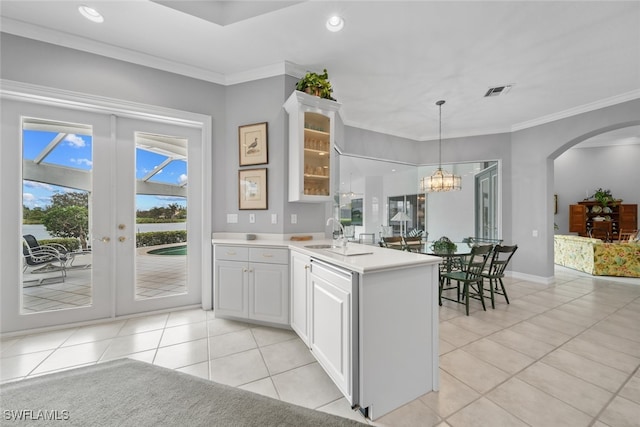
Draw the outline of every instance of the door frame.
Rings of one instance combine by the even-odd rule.
[[[206,115],[76,92],[0,79],[0,101],[11,100],[62,108],[98,113],[148,121],[154,121],[186,127],[199,128],[201,132],[202,157],[191,160],[200,162],[202,197],[200,229],[203,236],[200,249],[201,276],[202,280],[201,297],[201,305],[204,310],[211,309],[212,301],[212,281],[211,260],[212,250],[210,238],[211,230],[212,171],[210,167],[212,152],[211,136],[212,132],[212,118]],[[16,250],[21,244],[18,233],[3,233],[3,238],[0,242],[0,257],[3,273],[0,277],[0,301],[7,306],[19,306],[18,302],[12,301],[4,297],[6,287],[20,282],[18,275],[20,270],[20,252]],[[48,322],[44,322],[36,316],[16,316],[15,309],[11,310],[1,309],[0,313],[1,333],[6,333],[52,327]],[[0,198],[0,224],[17,224],[21,221],[22,207],[13,206],[17,184],[12,180],[3,178],[1,186],[4,194],[12,195],[6,199]],[[0,167],[11,170],[11,163],[15,160],[0,155]],[[110,318],[115,317],[114,303]],[[16,274],[10,273],[15,270]]]
[[[483,217],[481,210],[483,205],[482,198],[482,180],[488,180],[490,216],[494,219],[493,230],[490,230],[490,239],[501,239],[502,234],[501,213],[500,168],[500,162],[496,162],[475,174],[474,181],[475,194],[474,198],[475,202],[475,236],[480,238],[484,237],[482,234],[484,227],[481,222]]]

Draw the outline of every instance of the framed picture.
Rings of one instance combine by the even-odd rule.
[[[267,136],[267,122],[259,123],[241,126],[239,128],[239,166],[266,164],[268,163]]]
[[[266,210],[268,197],[267,190],[267,168],[262,168],[260,169],[248,169],[239,171],[239,210]]]

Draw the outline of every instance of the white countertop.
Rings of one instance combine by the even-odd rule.
[[[274,238],[250,240],[238,238],[216,237],[212,239],[212,244],[252,246],[261,247],[276,247],[287,248],[347,269],[362,274],[386,270],[400,269],[422,265],[437,264],[441,262],[441,258],[433,256],[370,245],[364,245],[353,242],[348,243],[348,253],[358,253],[367,252],[367,254],[348,256],[342,255],[326,249],[314,249],[305,247],[310,245],[329,244],[335,243],[330,239],[316,239],[305,241],[293,241]]]

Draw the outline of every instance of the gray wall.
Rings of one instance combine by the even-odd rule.
[[[553,248],[554,222],[553,205],[554,183],[554,159],[574,145],[596,135],[612,130],[640,123],[640,98],[608,107],[592,111],[512,133],[512,166],[511,181],[512,189],[512,227],[513,241],[518,243],[520,249],[513,261],[514,271],[535,276],[549,278],[553,276]],[[537,236],[532,235],[537,231]]]
[[[286,129],[289,124],[281,106],[293,89],[295,78],[278,77],[227,87],[137,65],[2,33],[0,37],[2,56],[0,76],[6,79],[199,113],[211,116],[213,123],[211,165],[215,168],[212,199],[214,216],[212,220],[213,231],[311,232],[324,230],[324,219],[331,210],[328,206],[287,202],[286,190],[288,183],[286,175],[287,153]],[[631,101],[512,133],[443,140],[443,159],[444,163],[485,160],[501,160],[501,182],[503,193],[503,235],[505,240],[517,243],[521,248],[512,265],[515,271],[537,277],[550,278],[553,274],[553,159],[573,145],[591,136],[621,127],[640,124],[640,99]],[[249,224],[244,212],[238,211],[237,194],[237,126],[263,121],[269,122],[269,211],[256,211],[256,224]],[[418,142],[348,127],[342,128],[339,119],[335,139],[345,153],[422,164],[437,164],[437,141]],[[241,221],[236,225],[226,224],[226,213],[238,213]],[[298,225],[290,225],[290,213],[298,214]],[[278,225],[270,225],[271,212],[278,214]],[[538,230],[538,237],[532,237],[532,230]]]
[[[618,199],[622,199],[625,204],[640,204],[640,144],[633,145],[616,145],[604,147],[578,148],[568,150],[556,159],[554,165],[554,194],[558,194],[558,212],[553,219],[559,228],[555,234],[569,234],[569,224],[568,214],[569,206],[591,196],[599,188],[612,190],[612,195]]]
[[[213,193],[211,199],[213,216],[212,231],[280,233],[324,231],[325,205],[318,209],[318,205],[287,202],[288,122],[282,105],[294,89],[297,79],[285,75],[226,87],[183,76],[8,34],[0,32],[0,49],[2,53],[0,76],[4,79],[163,107],[204,114],[212,117],[212,143]],[[256,167],[268,167],[269,202],[267,211],[250,211],[256,215],[256,223],[250,224],[248,219],[249,211],[240,211],[238,205],[238,125],[268,122],[269,164]],[[226,213],[237,213],[240,221],[236,224],[226,224]],[[290,224],[290,213],[298,214],[298,224]],[[271,213],[277,214],[278,224],[271,224]]]

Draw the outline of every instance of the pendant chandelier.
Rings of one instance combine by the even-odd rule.
[[[431,176],[422,178],[420,184],[421,191],[426,192],[442,192],[460,190],[461,188],[461,177],[458,175],[450,174],[442,169],[441,151],[442,135],[442,106],[445,102],[444,99],[436,102],[439,107],[439,164],[438,168]]]

